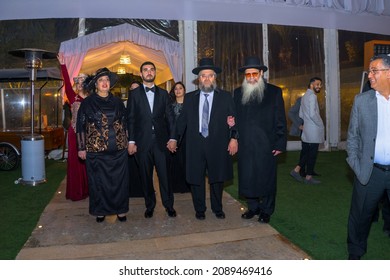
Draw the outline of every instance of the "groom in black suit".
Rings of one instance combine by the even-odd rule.
[[[145,202],[146,210],[144,214],[145,218],[152,218],[156,202],[155,190],[153,184],[153,168],[156,167],[159,183],[160,192],[163,205],[169,217],[176,217],[176,212],[173,207],[174,201],[173,192],[171,187],[168,183],[167,166],[167,154],[169,151],[173,152],[176,150],[175,129],[175,118],[172,110],[171,101],[166,90],[155,86],[154,82],[156,75],[156,68],[154,63],[148,61],[143,63],[140,68],[140,75],[144,84],[133,90],[129,97],[127,106],[128,114],[128,134],[129,140],[128,151],[130,155],[134,155],[138,163]]]

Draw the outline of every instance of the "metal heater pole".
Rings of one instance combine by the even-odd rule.
[[[44,138],[43,135],[38,134],[34,134],[34,108],[35,82],[37,79],[37,70],[42,68],[42,58],[54,59],[57,55],[55,53],[44,51],[46,50],[34,49],[20,49],[9,52],[15,56],[16,56],[25,58],[26,68],[31,70],[31,102],[30,106],[31,114],[31,135],[24,136],[21,141],[22,169],[22,177],[17,181],[23,184],[35,186],[35,185],[46,182],[45,163]]]
[[[35,87],[35,82],[37,70],[36,68],[31,68],[31,91],[30,95],[31,101],[30,105],[31,123],[31,135],[35,134],[34,133],[34,105]]]

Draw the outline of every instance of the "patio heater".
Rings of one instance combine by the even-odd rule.
[[[37,76],[37,70],[42,68],[42,59],[51,59],[56,58],[56,53],[45,51],[47,50],[25,48],[27,49],[20,49],[8,52],[12,55],[19,57],[24,57],[26,65],[25,64],[26,69],[31,70],[30,81],[31,87],[30,100],[31,122],[31,133],[22,137],[21,142],[22,168],[22,178],[18,180],[20,183],[34,186],[38,184],[46,182],[44,145],[44,139],[43,135],[37,134],[34,133],[34,105],[35,83]]]

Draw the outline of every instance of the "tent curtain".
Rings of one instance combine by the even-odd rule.
[[[175,81],[181,81],[183,76],[183,56],[182,48],[179,42],[168,39],[162,36],[157,35],[129,24],[123,24],[74,39],[66,41],[61,43],[59,53],[63,55],[66,65],[67,65],[70,77],[76,77],[82,66],[85,57],[88,51],[94,49],[113,43],[128,41],[141,46],[144,46],[150,49],[162,52],[169,67]]]
[[[257,2],[263,2],[273,4],[283,3],[290,5],[310,7],[318,7],[329,8],[337,10],[342,12],[346,12],[356,14],[363,13],[384,14],[385,10],[385,5],[384,0],[359,0],[361,1],[353,0],[254,0]],[[388,10],[387,13],[388,16]]]
[[[35,0],[33,5],[29,5],[27,9],[18,9],[14,7],[25,7],[27,0],[14,0],[12,1],[1,1],[0,20],[31,18],[71,18],[75,16],[94,19],[105,18],[152,19],[233,22],[287,25],[313,27],[389,35],[390,9],[390,1],[386,0],[180,0],[166,0],[130,1],[120,0],[112,2],[109,9],[101,9],[99,5],[105,5],[105,1],[97,0],[88,0],[80,1],[77,5],[77,14],[68,0],[57,0],[54,8],[51,0]]]

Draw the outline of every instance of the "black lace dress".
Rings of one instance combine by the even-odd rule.
[[[126,119],[125,108],[122,101],[110,93],[107,97],[103,98],[96,94],[92,94],[82,102],[78,112],[77,121],[77,129],[78,151],[87,151],[86,164],[89,187],[89,211],[91,215],[98,216],[126,213],[129,209],[129,189],[128,160],[126,126]]]

